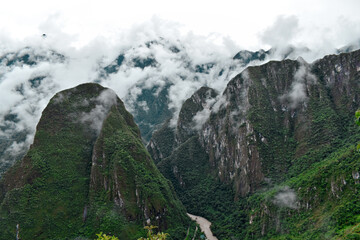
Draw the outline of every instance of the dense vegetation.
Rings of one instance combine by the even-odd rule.
[[[360,239],[360,154],[356,146],[360,141],[360,130],[354,123],[353,112],[360,107],[359,69],[360,63],[360,51],[338,56],[329,56],[310,65],[302,61],[281,61],[250,68],[230,81],[222,97],[225,103],[212,112],[202,129],[194,129],[194,116],[206,107],[209,99],[220,99],[213,89],[202,88],[183,104],[175,131],[166,121],[150,142],[149,149],[157,164],[157,168],[142,143],[138,128],[120,100],[98,84],[85,84],[58,94],[51,100],[38,125],[34,143],[25,157],[6,173],[0,183],[0,239],[15,239],[18,224],[21,239],[55,239],[94,238],[99,231],[101,236],[113,235],[121,239],[136,239],[146,235],[143,225],[154,224],[170,239],[184,239],[194,235],[195,224],[185,215],[186,211],[206,218],[211,221],[214,234],[221,239]],[[165,89],[158,101],[154,99],[152,108],[159,109],[159,114],[166,105],[156,102],[167,99]],[[157,62],[147,61],[136,67],[151,65]],[[359,125],[360,112],[356,112],[355,122]],[[293,93],[295,86],[303,90],[302,95],[297,92]],[[142,93],[151,95],[155,88]],[[160,117],[164,121],[169,112]]]
[[[179,116],[178,128],[171,130],[165,126],[155,134],[148,147],[151,154],[164,157],[157,163],[160,170],[173,184],[176,191],[189,212],[205,217],[211,221],[214,234],[221,239],[359,239],[359,187],[360,155],[355,149],[360,140],[360,131],[354,123],[354,113],[360,106],[359,70],[360,60],[360,50],[352,53],[326,57],[312,64],[308,64],[302,61],[273,61],[261,66],[251,67],[230,81],[224,93],[224,97],[227,101],[223,108],[212,112],[208,120],[199,132],[188,135],[179,126],[189,126],[194,120],[193,106],[186,110],[185,103],[181,111],[186,111],[190,117],[184,120]],[[168,139],[174,138],[173,145],[161,138],[162,133]],[[236,170],[235,166],[237,158],[244,159]],[[299,89],[305,92],[299,94]]]
[[[159,226],[161,230],[170,233],[169,239],[184,238],[189,227],[190,220],[185,214],[185,209],[177,198],[168,182],[159,172],[142,144],[139,131],[131,116],[114,93],[96,84],[84,84],[57,94],[45,109],[38,125],[34,143],[25,157],[6,173],[0,184],[0,239],[15,239],[17,223],[21,239],[66,239],[80,237],[94,238],[96,233],[102,231],[107,234],[115,234],[122,239],[136,239],[145,235],[144,224],[151,222]],[[195,227],[193,224],[189,231],[193,232]]]

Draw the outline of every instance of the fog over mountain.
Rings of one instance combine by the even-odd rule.
[[[345,38],[349,45],[339,50],[339,46],[332,44],[307,46],[302,44],[293,45],[295,39],[306,31],[300,29],[299,19],[295,16],[281,16],[258,36],[265,45],[271,45],[271,49],[248,51],[238,46],[230,37],[215,38],[211,35],[201,36],[190,32],[186,34],[181,33],[176,23],[155,18],[118,34],[116,38],[107,39],[99,37],[80,47],[72,47],[76,37],[63,31],[56,15],[47,19],[40,27],[44,34],[19,40],[15,40],[2,33],[0,37],[0,99],[2,103],[0,107],[0,170],[11,165],[19,154],[23,155],[33,140],[36,125],[43,110],[51,97],[57,92],[87,82],[96,82],[113,89],[124,102],[139,124],[145,142],[151,137],[151,133],[161,123],[170,117],[174,127],[182,104],[188,98],[200,87],[207,86],[220,93],[224,90],[229,80],[248,66],[261,64],[271,60],[296,59],[300,56],[308,63],[328,54],[357,49],[359,45],[358,39],[349,37]],[[287,97],[291,99],[297,99],[301,85],[301,81]],[[328,41],[326,34],[323,39],[318,39],[317,43]],[[358,26],[353,31],[359,32]],[[161,114],[154,114],[156,110]]]

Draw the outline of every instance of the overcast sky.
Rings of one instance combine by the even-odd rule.
[[[360,0],[303,0],[299,1],[281,0],[250,0],[246,1],[224,0],[220,1],[206,0],[183,0],[179,1],[159,0],[133,0],[129,1],[113,0],[31,0],[13,0],[2,2],[0,10],[0,29],[2,39],[22,40],[37,37],[44,33],[57,38],[66,38],[64,43],[80,48],[96,38],[103,37],[109,41],[118,41],[120,35],[142,25],[164,35],[169,31],[172,36],[175,29],[182,36],[190,33],[203,36],[216,43],[221,44],[225,41],[232,44],[236,48],[255,50],[261,47],[267,48],[272,45],[285,43],[300,44],[312,47],[327,45],[339,47],[357,39],[360,35]]]

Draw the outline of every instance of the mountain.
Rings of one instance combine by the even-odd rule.
[[[219,239],[236,239],[303,238],[307,239],[332,238],[356,239],[359,235],[360,204],[358,196],[359,186],[360,154],[355,151],[356,142],[360,142],[360,131],[354,125],[354,113],[360,106],[360,50],[353,52],[327,56],[310,64],[300,58],[293,60],[271,61],[263,65],[249,67],[230,81],[222,94],[217,95],[214,90],[202,88],[184,103],[181,109],[176,127],[166,123],[154,134],[147,147],[162,173],[171,180],[177,193],[189,212],[208,218],[214,224],[212,229]]]
[[[13,68],[19,66],[31,66],[36,65],[42,62],[62,62],[66,60],[65,56],[52,50],[48,51],[42,50],[44,49],[38,50],[36,50],[30,47],[26,47],[16,51],[7,52],[0,57],[0,65],[3,67],[8,67]]]
[[[180,109],[177,109],[178,102],[182,103],[188,97],[195,92],[197,88],[203,85],[212,85],[217,81],[223,81],[227,82],[237,72],[241,70],[252,61],[258,63],[264,60],[265,57],[254,55],[250,61],[244,61],[240,60],[235,56],[233,59],[216,56],[212,53],[204,53],[201,57],[193,56],[195,50],[188,46],[183,45],[181,42],[172,42],[162,38],[155,40],[146,42],[136,47],[123,50],[112,62],[101,70],[100,81],[106,81],[106,79],[114,79],[118,75],[123,76],[122,72],[140,72],[146,74],[130,87],[128,92],[124,99],[126,104],[133,114],[135,120],[139,126],[144,142],[147,143],[150,139],[154,130],[158,129],[165,121],[177,114]],[[265,56],[270,58],[270,52]],[[180,95],[178,90],[182,90]],[[187,87],[183,87],[186,83]]]
[[[188,46],[183,45],[181,42],[171,42],[162,38],[155,40],[146,42],[134,48],[125,49],[108,65],[101,70],[100,79],[106,80],[116,78],[117,75],[123,76],[122,72],[137,72],[148,73],[130,88],[124,100],[134,116],[135,120],[139,126],[144,142],[147,143],[150,139],[154,130],[159,129],[162,124],[167,120],[178,114],[180,109],[177,102],[182,103],[196,91],[198,87],[205,86],[219,88],[219,82],[223,82],[222,87],[233,77],[239,72],[249,65],[258,65],[266,61],[273,59],[278,59],[282,60],[288,58],[295,59],[302,54],[309,53],[311,49],[289,46],[279,49],[273,48],[266,51],[261,50],[254,52],[243,50],[239,52],[231,58],[225,58],[222,56],[217,56],[213,53],[205,53],[197,60],[198,56],[193,56],[195,50]],[[168,71],[169,67],[173,71]],[[180,95],[179,91],[184,91]],[[186,83],[187,87],[183,87]]]
[[[200,44],[177,40],[170,40],[159,37],[128,44],[120,44],[110,51],[101,52],[98,48],[82,50],[67,50],[57,51],[48,47],[44,44],[36,46],[30,46],[10,51],[2,49],[0,57],[0,100],[4,103],[0,109],[0,178],[7,169],[24,156],[33,140],[36,125],[46,104],[55,93],[85,82],[95,82],[113,89],[123,100],[127,108],[132,114],[140,129],[144,143],[148,143],[154,131],[160,128],[163,123],[171,118],[171,125],[176,125],[176,121],[182,105],[196,90],[203,86],[214,88],[218,91],[223,91],[229,81],[249,65],[259,65],[272,59],[281,60],[286,58],[295,59],[299,56],[317,55],[308,49],[296,46],[289,46],[265,51],[261,50],[254,52],[243,50],[234,56],[233,53],[219,51],[218,46],[207,43]],[[353,49],[359,45],[353,44],[346,49]]]
[[[116,54],[96,53],[92,55],[87,52],[83,57],[80,52],[72,55],[68,52],[60,53],[45,47],[27,47],[12,51],[4,51],[0,57],[0,79],[2,100],[4,104],[0,110],[0,178],[6,170],[25,155],[34,136],[36,124],[40,118],[41,113],[52,96],[57,92],[79,84],[83,82],[95,82],[111,88],[123,99],[127,108],[133,115],[140,129],[144,143],[148,142],[154,130],[159,128],[163,122],[171,118],[179,112],[182,103],[203,85],[210,85],[223,86],[239,71],[244,68],[244,65],[223,54],[208,52],[177,41],[171,41],[159,38],[157,39],[130,46],[122,46]],[[67,79],[76,79],[71,82]]]
[[[136,239],[144,234],[143,226],[147,224],[158,225],[161,231],[167,231],[175,239],[184,238],[190,221],[182,204],[177,198],[171,185],[159,172],[142,143],[139,129],[135,123],[131,114],[126,111],[123,103],[113,91],[97,84],[89,83],[59,92],[51,100],[43,112],[37,127],[34,141],[24,158],[6,172],[0,182],[0,239],[15,239],[17,224],[21,239],[82,239],[87,237],[94,238],[96,233],[102,232],[114,234],[123,239]]]
[[[254,52],[246,50],[242,50],[237,53],[233,58],[235,60],[240,62],[245,65],[252,63],[252,64],[266,60],[270,60],[275,59],[280,60],[291,59],[295,59],[304,54],[310,53],[311,51],[309,48],[305,47],[295,47],[290,45],[282,48],[270,48],[270,49],[266,51],[262,49],[259,50]],[[351,49],[356,50],[356,46]]]

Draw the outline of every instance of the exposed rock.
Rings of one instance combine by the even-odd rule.
[[[354,111],[359,107],[360,99],[360,87],[358,81],[360,77],[357,69],[360,65],[360,51],[344,54],[327,56],[311,64],[306,63],[303,59],[278,61],[272,61],[260,66],[249,67],[229,82],[222,96],[211,95],[213,100],[209,108],[205,104],[210,102],[208,95],[200,95],[205,89],[201,89],[185,102],[180,113],[175,136],[175,145],[167,149],[174,149],[193,136],[197,136],[201,145],[209,156],[208,163],[214,173],[222,182],[233,185],[236,193],[235,198],[246,195],[258,189],[264,182],[265,177],[274,179],[276,183],[286,178],[288,174],[292,174],[311,163],[301,164],[298,160],[312,149],[331,144],[339,137],[351,134],[341,122],[349,124]],[[151,153],[158,153],[154,157],[160,160],[170,156],[170,150],[163,154],[159,144],[161,137],[160,131],[158,136],[152,139],[149,148]],[[202,123],[202,127],[195,131],[194,117],[207,108],[207,117]]]

